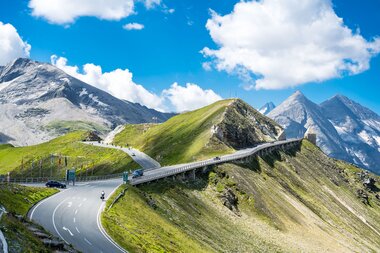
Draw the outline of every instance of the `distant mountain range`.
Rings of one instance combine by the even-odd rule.
[[[0,143],[10,143],[16,145],[29,145],[52,139],[70,130],[81,129],[91,129],[105,132],[121,124],[130,123],[162,122],[174,115],[153,110],[139,104],[121,100],[105,92],[79,80],[50,64],[33,61],[29,59],[20,58],[0,68]]]
[[[267,103],[258,110],[258,111],[264,115],[266,115],[270,112],[276,107],[274,103],[273,102],[269,102]]]
[[[311,127],[313,131],[317,134],[317,142],[319,147],[327,154],[332,157],[350,162],[379,174],[380,172],[380,116],[374,112],[342,95],[337,95],[319,105],[314,103],[304,96],[301,92],[297,91],[267,115],[283,126],[286,130],[287,137],[299,137],[303,136],[307,129]]]

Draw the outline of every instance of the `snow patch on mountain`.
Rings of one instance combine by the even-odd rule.
[[[342,95],[338,95],[318,105],[307,99],[301,92],[297,91],[267,115],[284,127],[288,137],[302,137],[306,130],[311,126],[317,135],[317,144],[324,152],[332,157],[348,161],[380,174],[380,118],[377,114]]]
[[[83,88],[81,92],[79,94],[80,98],[81,97],[88,94],[87,90],[84,88]]]
[[[258,110],[261,114],[266,115],[270,112],[275,108],[275,104],[273,102],[269,102],[267,103]]]

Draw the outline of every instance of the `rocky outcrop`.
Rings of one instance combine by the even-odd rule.
[[[282,128],[275,122],[257,111],[249,105],[239,99],[236,99],[227,107],[221,122],[213,127],[214,136],[227,145],[235,149],[240,149],[254,146],[259,143],[277,140],[282,132]]]
[[[82,140],[85,141],[95,141],[99,142],[103,139],[101,138],[94,132],[88,132],[87,136]]]
[[[369,197],[367,193],[362,189],[358,189],[357,191],[357,195],[359,199],[360,199],[363,204],[368,205],[369,205]]]
[[[230,210],[234,212],[235,214],[239,214],[238,205],[238,198],[232,190],[233,189],[227,188],[223,193],[221,196],[221,200],[222,200],[224,206],[225,206]]]

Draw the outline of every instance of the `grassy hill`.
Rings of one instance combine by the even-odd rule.
[[[97,124],[92,122],[80,121],[72,121],[56,120],[51,122],[45,126],[45,129],[57,135],[63,135],[68,133],[71,132],[84,130],[85,131],[94,131],[104,135],[106,133],[111,130],[102,125]]]
[[[66,168],[65,163],[66,159],[68,169],[74,167],[78,169],[79,173],[91,175],[101,175],[121,172],[130,169],[139,167],[128,155],[123,152],[118,150],[102,148],[84,144],[80,142],[89,136],[90,132],[86,131],[76,131],[57,138],[45,143],[33,146],[21,147],[14,147],[10,145],[0,145],[0,174],[5,174],[10,171],[12,176],[32,177],[47,176],[63,176]]]
[[[225,164],[215,167],[210,173],[199,175],[196,181],[173,182],[172,180],[160,181],[136,188],[129,187],[124,196],[110,210],[103,213],[102,220],[107,232],[119,243],[131,252],[380,252],[380,201],[379,182],[370,188],[363,186],[361,177],[366,174],[360,169],[344,162],[329,158],[319,148],[304,140],[300,148],[261,157],[244,164]],[[380,178],[371,174],[367,174],[378,182]]]
[[[260,142],[267,141],[274,141],[281,131],[281,127],[270,119],[262,115],[250,106],[241,100],[237,99],[230,99],[220,101],[200,109],[175,116],[161,124],[152,124],[126,125],[125,129],[115,137],[114,143],[118,145],[130,145],[137,148],[146,153],[164,165],[168,165],[204,159],[218,155],[231,153],[240,148],[248,147]]]
[[[51,250],[43,245],[41,241],[26,228],[25,224],[15,217],[14,215],[21,215],[25,217],[28,211],[32,206],[32,205],[45,198],[57,192],[57,190],[49,188],[45,188],[27,187],[19,185],[7,184],[0,184],[0,206],[5,207],[5,208],[9,214],[4,214],[0,220],[0,227],[6,237],[9,249],[9,252],[51,252]]]

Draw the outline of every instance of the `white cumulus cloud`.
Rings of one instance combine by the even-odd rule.
[[[79,66],[71,66],[67,64],[67,59],[63,57],[58,57],[54,55],[51,58],[52,64],[61,69],[70,75],[80,80],[105,91],[113,95],[118,98],[145,105],[148,107],[160,110],[164,110],[163,99],[159,96],[147,90],[141,85],[134,83],[133,78],[133,74],[127,69],[117,69],[110,72],[103,72],[101,66],[90,63],[83,65],[83,71],[80,71]]]
[[[239,75],[242,79],[249,84],[244,87],[253,87],[257,89],[278,89],[292,87],[310,82],[318,82],[347,75],[355,75],[368,69],[371,58],[380,52],[380,39],[376,38],[368,41],[360,35],[359,31],[353,31],[346,26],[343,21],[334,11],[331,0],[262,0],[260,1],[242,1],[236,4],[232,13],[222,16],[212,11],[212,16],[207,22],[206,26],[214,42],[218,45],[218,49],[203,48],[202,52],[205,56],[211,58],[215,68]]]
[[[145,0],[144,3],[147,9],[150,9],[155,7],[156,6],[160,5],[161,1],[162,0]]]
[[[19,57],[29,57],[31,46],[26,42],[22,40],[16,29],[13,25],[0,22],[0,66],[5,65],[11,61]]]
[[[163,91],[163,96],[170,101],[170,102],[174,107],[176,112],[180,112],[192,110],[205,106],[222,99],[221,97],[212,90],[209,89],[207,90],[202,89],[200,86],[191,83],[187,83],[186,86],[181,86],[177,83],[173,83],[170,88]]]
[[[123,27],[124,29],[129,30],[140,30],[144,29],[144,25],[139,23],[127,23],[129,24],[125,24]]]
[[[148,90],[141,85],[137,84],[133,81],[133,74],[127,69],[118,69],[108,72],[103,72],[101,66],[90,63],[84,64],[81,70],[78,66],[70,66],[66,58],[53,55],[51,58],[51,63],[68,74],[80,80],[105,91],[118,98],[141,104],[154,109],[162,111],[174,111],[179,112],[193,110],[212,103],[222,98],[213,91],[209,89],[205,90],[198,85],[189,83],[185,86],[181,86],[176,83],[172,84],[169,88],[162,91],[160,95]]]
[[[52,23],[59,24],[69,24],[74,22],[78,18],[84,16],[91,16],[106,20],[119,20],[135,13],[134,9],[136,2],[143,2],[148,9],[160,4],[160,0],[84,0],[29,0],[29,6],[32,10],[32,15],[36,17],[41,17]]]

